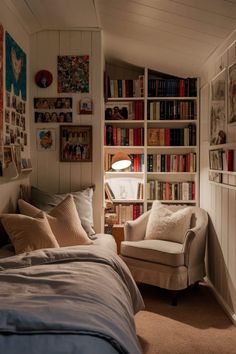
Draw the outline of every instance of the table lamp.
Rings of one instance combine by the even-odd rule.
[[[118,170],[122,170],[129,167],[131,164],[131,160],[127,153],[122,152],[118,152],[114,154],[112,158],[112,163],[111,165],[112,169]]]

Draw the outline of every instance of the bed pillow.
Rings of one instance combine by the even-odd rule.
[[[15,249],[16,254],[44,248],[58,248],[59,246],[57,241],[52,231],[46,216],[44,212],[40,212],[36,218],[18,214],[1,214],[1,220],[3,225]]]
[[[73,195],[74,200],[76,207],[78,213],[81,221],[81,223],[88,236],[94,235],[95,233],[93,226],[93,208],[92,204],[93,194],[93,187],[89,187],[85,189],[80,191],[63,194],[50,194],[32,186],[31,189],[31,204],[44,211],[48,212],[57,205],[63,200],[70,194]]]
[[[56,206],[47,214],[47,218],[51,228],[58,242],[61,247],[78,245],[85,244],[91,244],[92,242],[87,235],[81,224],[72,195],[68,195],[65,199]],[[24,201],[20,199],[18,202],[18,206],[21,213],[29,216],[36,217],[41,211],[41,210]]]
[[[187,207],[173,211],[169,209],[165,206],[158,202],[154,202],[151,210],[146,229],[145,239],[155,239],[183,243],[185,238],[185,234],[190,227],[191,218],[192,214],[192,209]]]

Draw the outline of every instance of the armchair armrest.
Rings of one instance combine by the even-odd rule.
[[[124,226],[124,240],[127,241],[136,241],[143,240],[145,236],[146,228],[148,220],[150,213],[150,211],[147,211],[136,219],[136,220],[131,221],[127,221]]]

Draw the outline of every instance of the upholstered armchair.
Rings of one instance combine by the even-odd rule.
[[[145,213],[135,220],[126,222],[124,230],[124,240],[121,244],[121,256],[129,268],[135,280],[139,282],[158,286],[165,289],[178,290],[186,288],[190,285],[202,280],[205,275],[205,264],[204,260],[205,256],[206,237],[208,221],[208,216],[206,211],[198,207],[186,207],[191,208],[190,221],[190,226],[183,236],[182,242],[175,242],[167,240],[153,239],[145,239],[146,230],[151,210]],[[185,207],[183,206],[167,206],[172,212]]]

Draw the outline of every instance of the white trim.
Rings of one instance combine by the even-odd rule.
[[[215,287],[209,279],[207,276],[205,279],[207,283],[210,287],[218,303],[220,304],[224,311],[232,322],[235,327],[236,325],[236,315],[235,313],[229,306],[223,298],[219,293]]]

